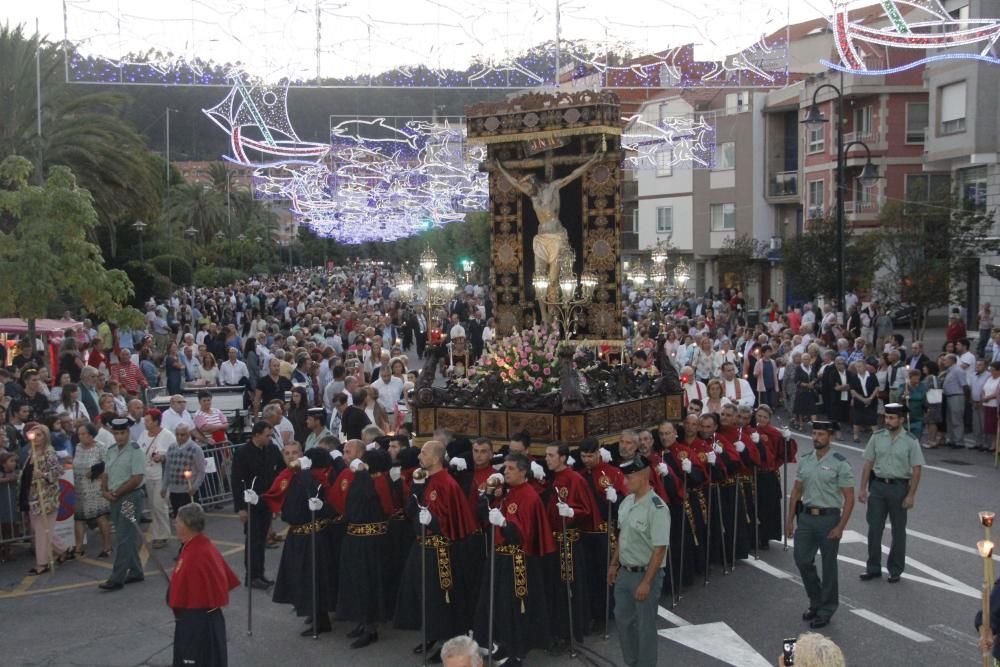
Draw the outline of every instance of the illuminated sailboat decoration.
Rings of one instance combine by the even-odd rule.
[[[851,20],[849,13],[850,2],[846,0],[835,0],[831,22],[841,63],[820,62],[833,69],[856,74],[885,74],[904,70],[938,60],[949,59],[975,59],[1000,64],[993,49],[1000,36],[1000,19],[955,19],[944,9],[939,0],[881,0],[881,5],[891,25],[884,27],[873,27]],[[866,67],[862,48],[866,46],[921,49],[928,52],[927,57],[886,69],[873,70]],[[928,16],[927,20],[911,21],[905,20],[899,6],[911,7]],[[933,50],[972,46],[981,50],[969,52],[949,51],[937,54]]]
[[[325,144],[301,141],[295,132],[288,117],[287,104],[288,85],[272,87],[248,86],[239,73],[229,75],[234,84],[229,93],[218,105],[202,111],[230,136],[232,155],[223,157],[234,163],[257,168],[298,163],[310,164],[318,162],[329,152],[330,146]],[[258,160],[251,159],[250,154],[259,154],[262,158]]]

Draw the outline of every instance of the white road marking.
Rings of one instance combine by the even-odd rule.
[[[911,640],[917,642],[922,643],[933,642],[932,638],[910,629],[875,613],[865,609],[850,609],[850,612]]]
[[[664,606],[658,606],[658,615],[665,620],[679,627],[683,627],[691,625],[689,622],[663,607]]]
[[[959,587],[953,586],[938,580],[922,577],[903,572],[902,578],[908,580],[918,582],[944,590],[976,599],[980,599],[981,594],[970,587],[960,583]],[[868,567],[866,563],[867,562],[838,554],[838,560],[864,568]],[[883,567],[882,570],[884,574],[888,574],[887,568]],[[910,562],[909,558],[906,562]]]
[[[975,555],[979,558],[979,554],[977,549],[928,534],[907,528],[906,531],[907,535],[930,542]],[[891,526],[891,522],[887,522],[887,527]]]
[[[714,658],[726,664],[736,667],[770,667],[772,663],[760,654],[724,622],[715,622],[698,625],[691,625],[657,631],[659,635]]]
[[[955,592],[959,592],[971,597],[978,597],[981,593],[972,587],[940,571],[910,557],[906,558],[906,566],[923,572],[943,583],[955,589]],[[881,544],[881,551],[887,555],[890,551],[889,547]]]
[[[928,629],[936,631],[964,644],[972,646],[978,646],[978,637],[943,624],[930,625]]]
[[[757,560],[749,559],[747,564],[775,577],[781,579],[793,579],[793,575],[785,571],[771,565],[761,560]]]

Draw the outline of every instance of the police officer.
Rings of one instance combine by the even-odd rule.
[[[654,667],[657,663],[657,612],[664,574],[662,569],[669,542],[670,530],[670,515],[665,503],[651,488],[648,460],[638,455],[619,466],[625,476],[628,495],[621,503],[618,518],[619,537],[608,571],[608,584],[614,586],[615,614],[621,648],[625,664],[629,667]]]
[[[885,429],[876,430],[869,439],[863,455],[865,460],[858,498],[861,503],[867,503],[868,543],[868,557],[866,571],[859,576],[864,581],[881,577],[881,541],[887,515],[892,520],[891,543],[887,561],[890,583],[899,583],[905,564],[907,510],[913,507],[924,459],[918,441],[902,427],[907,409],[904,405],[893,403],[885,406]]]
[[[115,445],[107,449],[103,456],[104,470],[101,477],[102,496],[110,502],[111,517],[115,532],[114,563],[111,576],[98,587],[106,591],[120,590],[126,584],[143,580],[144,576],[139,554],[139,543],[138,528],[131,522],[142,515],[144,477],[146,468],[145,457],[138,444],[131,439],[130,429],[133,424],[131,419],[123,417],[111,421],[110,428],[115,440]]]
[[[794,539],[794,558],[809,597],[809,607],[801,616],[815,629],[826,626],[837,608],[839,599],[837,561],[840,540],[854,506],[854,476],[850,465],[844,456],[830,451],[832,435],[839,427],[834,421],[812,421],[814,450],[799,458],[796,479],[791,496],[786,524],[786,534]],[[822,579],[818,575],[814,560],[817,550],[822,554]],[[797,530],[794,525],[797,515],[798,521]]]

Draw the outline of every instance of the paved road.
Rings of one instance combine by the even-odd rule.
[[[1000,496],[995,492],[1000,475],[986,454],[937,449],[927,453],[928,463],[914,509],[910,514],[907,570],[901,583],[892,586],[883,579],[865,583],[857,579],[866,556],[864,506],[858,505],[841,549],[841,607],[826,632],[842,646],[850,665],[955,665],[978,659],[971,619],[978,607],[982,568],[974,543],[983,536],[975,514],[980,509],[1000,510]],[[5,642],[3,665],[169,665],[173,622],[163,602],[165,586],[152,561],[146,560],[147,581],[110,594],[98,592],[95,585],[107,575],[109,564],[89,559],[68,564],[52,574],[36,578],[23,577],[31,563],[23,549],[16,560],[0,565],[0,596]],[[774,665],[783,637],[796,635],[806,627],[799,617],[807,602],[790,553],[777,543],[758,560],[742,562],[730,576],[716,573],[708,587],[690,588],[676,609],[662,601],[660,665]],[[419,665],[410,650],[419,640],[417,633],[386,630],[377,644],[360,652],[348,649],[347,624],[335,624],[335,633],[315,641],[298,637],[302,624],[287,607],[275,605],[263,594],[254,593],[254,636],[246,637],[247,595],[241,588],[227,610],[231,665],[251,667],[277,664],[318,665]],[[238,572],[242,556],[238,522],[230,512],[212,514],[208,531]],[[614,635],[607,643],[598,636],[588,644],[616,664],[622,664]],[[837,451],[846,455],[860,476],[861,452],[855,445],[837,443]],[[575,661],[541,654],[530,654],[528,664],[566,666]],[[267,551],[268,571],[273,575],[280,557],[277,550]],[[168,562],[173,546],[153,553]]]

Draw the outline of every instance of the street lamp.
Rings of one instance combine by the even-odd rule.
[[[194,238],[198,232],[198,230],[192,226],[184,230],[184,234],[188,237],[191,255],[192,273],[192,286],[194,282],[195,254],[194,256]]]
[[[245,242],[247,238],[245,234],[242,233],[237,237],[240,244],[240,268],[241,272],[245,270],[244,267],[244,248]]]
[[[144,222],[140,220],[133,223],[133,228],[137,231],[139,239],[139,246],[140,262],[144,262],[143,241],[143,234],[144,230],[148,225]]]
[[[400,274],[396,284],[397,289],[403,297],[408,299],[412,292],[414,285],[413,279],[407,271],[403,270]]]
[[[585,309],[592,301],[594,291],[598,282],[597,275],[586,268],[578,278],[574,270],[572,255],[566,254],[561,259],[557,288],[550,293],[548,275],[543,272],[537,272],[533,275],[532,284],[535,290],[536,298],[554,311],[554,318],[560,326],[563,336],[568,339],[575,335],[580,318]]]
[[[437,266],[437,257],[435,252],[428,245],[424,252],[421,254],[419,262],[420,265],[425,274],[431,273]]]
[[[462,262],[463,271],[465,275],[467,285],[470,281],[470,275],[474,266],[474,261],[470,259],[463,259]]]
[[[681,294],[683,294],[684,288],[690,277],[689,269],[684,261],[680,261],[674,271],[674,279]]]
[[[847,316],[845,304],[846,282],[846,271],[844,233],[845,218],[844,197],[846,186],[846,171],[845,164],[847,151],[855,145],[865,148],[867,159],[858,180],[867,188],[878,179],[877,167],[871,162],[870,148],[862,141],[852,141],[845,147],[844,142],[843,122],[844,114],[844,101],[841,89],[826,82],[815,89],[812,102],[802,123],[812,130],[818,129],[828,121],[820,110],[817,103],[818,95],[823,89],[831,89],[837,96],[837,155],[836,220],[838,277],[837,284],[837,309],[843,309],[845,321]]]

